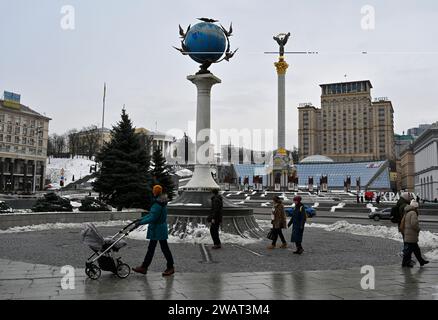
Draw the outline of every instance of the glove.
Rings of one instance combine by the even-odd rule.
[[[135,225],[136,228],[140,226],[141,224],[141,219],[137,219],[139,220],[136,220],[134,225]]]

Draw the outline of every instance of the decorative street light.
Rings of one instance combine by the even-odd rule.
[[[37,127],[36,134],[37,139],[36,140],[34,139],[36,145],[35,150],[34,168],[33,179],[33,188],[32,193],[35,194],[36,190],[36,174],[37,160],[38,142],[40,133],[44,131],[41,130],[44,128],[40,127]]]

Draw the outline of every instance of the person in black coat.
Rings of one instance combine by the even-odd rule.
[[[219,195],[219,190],[215,189],[212,191],[213,195],[211,199],[212,207],[212,212],[208,219],[211,224],[210,227],[210,233],[214,243],[213,249],[221,249],[221,242],[219,236],[219,229],[222,222],[222,216],[223,200],[221,195]]]
[[[304,232],[305,225],[307,218],[306,212],[304,206],[301,201],[303,200],[300,196],[296,196],[293,200],[294,200],[295,206],[290,222],[288,223],[288,227],[293,225],[292,229],[292,233],[291,242],[294,242],[297,248],[294,254],[299,254],[301,255],[304,251],[302,245],[303,236]]]

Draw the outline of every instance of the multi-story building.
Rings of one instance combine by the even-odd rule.
[[[411,135],[403,135],[395,134],[394,136],[395,156],[397,160],[401,159],[401,155],[403,151],[407,149],[415,140],[415,137]]]
[[[5,99],[0,101],[0,192],[12,192],[21,191],[31,192],[35,183],[35,190],[41,190],[44,185],[44,180],[46,168],[47,149],[49,122],[51,119],[25,106],[20,103],[20,96],[13,94],[12,100],[10,93],[5,92]]]
[[[164,156],[167,157],[169,156],[171,152],[171,148],[172,144],[176,141],[175,137],[166,134],[161,132],[156,131],[152,131],[144,128],[138,128],[134,131],[137,133],[142,134],[150,139],[152,143],[151,150],[151,154],[156,148],[160,148],[161,149]]]
[[[438,122],[428,129],[413,143],[412,147],[415,160],[415,192],[420,195],[421,198],[427,200],[432,201],[438,198]]]
[[[321,100],[321,109],[308,104],[298,106],[299,116],[299,140],[300,160],[312,155],[323,155],[329,157],[338,162],[358,161],[395,160],[394,147],[393,105],[387,98],[380,98],[372,101],[371,94],[372,86],[370,80],[353,82],[326,84],[320,85],[322,91]]]
[[[76,155],[88,156],[89,157],[95,156],[97,152],[101,149],[103,145],[111,140],[111,130],[106,128],[99,128],[91,126],[87,129],[82,130],[69,136],[69,146],[70,152]]]
[[[431,124],[421,124],[417,127],[408,129],[407,134],[412,136],[415,138],[419,137],[421,134],[432,126]]]
[[[415,192],[415,159],[412,146],[409,146],[401,152],[400,157],[400,166],[396,166],[399,168],[398,173],[400,176],[400,190],[411,192]]]

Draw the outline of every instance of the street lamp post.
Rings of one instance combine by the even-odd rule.
[[[34,168],[33,179],[33,186],[32,193],[35,194],[36,192],[36,176],[37,158],[38,144],[38,140],[40,132],[42,132],[42,127],[37,127],[37,132],[36,136],[37,138],[38,139],[34,140],[36,145],[35,150]]]

